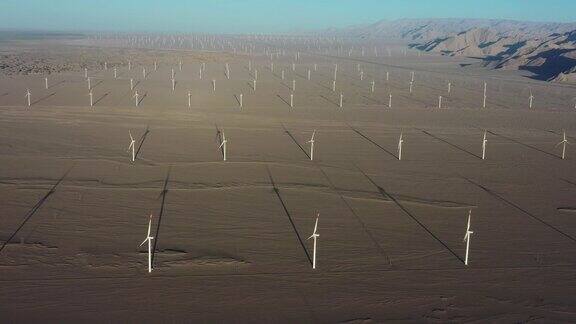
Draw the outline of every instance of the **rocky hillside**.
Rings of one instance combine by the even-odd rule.
[[[565,33],[570,31],[576,29],[576,23],[553,23],[527,22],[508,20],[468,19],[402,19],[398,20],[390,21],[383,20],[372,24],[357,26],[353,26],[342,29],[333,29],[325,31],[325,33],[342,36],[359,37],[367,39],[401,39],[411,41],[419,41],[424,42],[460,33],[471,29],[480,28],[488,28],[493,32],[508,36],[520,35],[543,36],[555,33]]]
[[[497,69],[518,69],[532,72],[535,78],[546,80],[564,82],[574,82],[576,78],[576,29],[562,33],[553,33],[546,35],[522,33],[499,32],[486,28],[474,28],[467,31],[458,33],[454,35],[445,36],[420,44],[411,45],[415,48],[425,51],[441,53],[445,55],[477,57],[482,58],[485,66]]]
[[[538,79],[562,82],[576,82],[576,23],[547,23],[504,20],[464,19],[402,19],[393,21],[380,21],[373,24],[324,31],[328,34],[372,41],[396,39],[411,43],[411,47],[424,51],[440,53],[444,55],[476,57],[482,59],[485,66],[497,69],[516,69],[530,71]]]

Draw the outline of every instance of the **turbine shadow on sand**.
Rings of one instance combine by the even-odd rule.
[[[449,252],[461,262],[464,264],[464,260],[456,253],[452,249],[430,230],[421,222],[417,218],[414,214],[413,214],[397,200],[394,196],[390,194],[382,187],[377,184],[362,170],[358,167],[356,167],[360,173],[372,183],[378,190],[383,197],[389,199],[395,203],[397,207],[398,207],[408,216],[415,222],[431,236],[435,240],[439,243]]]
[[[387,153],[396,159],[398,159],[398,156],[380,145],[364,134],[346,122],[346,125],[355,132],[362,137],[377,147],[383,151]]]
[[[308,152],[301,146],[291,133],[291,132],[287,130],[285,126],[282,124],[284,131],[292,140],[300,149],[306,156],[308,160],[310,160],[310,156]]]
[[[301,246],[305,253],[310,265],[313,263],[308,251],[300,235],[290,214],[285,204],[275,183],[269,168],[267,165],[266,167],[271,185],[272,185],[273,189],[279,200],[287,217],[291,224],[293,230],[296,235],[299,242]]]
[[[158,215],[158,219],[156,229],[155,237],[152,252],[152,261],[153,263],[155,259],[155,255],[157,244],[159,240],[159,236],[162,218],[163,215],[165,210],[165,206],[166,196],[168,192],[168,185],[171,171],[171,167],[169,167],[167,173],[164,183],[162,191],[160,194],[161,198],[161,203]]]
[[[0,248],[0,254],[3,250],[11,241],[17,234],[25,225],[36,213],[43,205],[53,193],[55,193],[56,189],[60,184],[66,177],[70,172],[74,166],[71,166],[64,174],[63,176],[58,179],[58,180],[42,198],[31,208],[24,218],[24,219],[20,225],[2,245]]]
[[[471,152],[457,145],[450,142],[431,133],[427,131],[422,129],[417,129],[419,130],[425,134],[437,140],[445,143],[458,150],[468,154],[476,158],[481,159],[482,159],[482,157]]]

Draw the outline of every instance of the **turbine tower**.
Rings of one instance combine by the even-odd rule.
[[[312,265],[313,269],[316,269],[316,264],[317,244],[317,240],[319,236],[319,235],[317,232],[318,225],[319,213],[318,213],[316,218],[314,230],[312,234],[308,239],[313,239],[313,256]]]
[[[466,242],[466,251],[465,258],[464,262],[466,266],[468,265],[469,251],[470,242],[471,238],[471,234],[473,234],[473,231],[470,230],[471,220],[471,209],[469,212],[467,226],[466,234],[465,235],[463,241]]]
[[[150,214],[149,222],[148,227],[147,236],[143,242],[139,245],[141,246],[147,242],[148,244],[148,272],[151,273],[152,271],[152,246],[151,241],[155,238],[151,236],[151,228],[152,218],[152,214]]]

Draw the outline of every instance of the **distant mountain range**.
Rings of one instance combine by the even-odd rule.
[[[536,79],[576,83],[576,23],[546,23],[503,20],[455,19],[402,19],[394,21],[381,21],[373,24],[325,31],[326,34],[345,36],[375,41],[389,39],[399,39],[410,42],[412,47],[420,50],[454,56],[464,56],[481,58],[485,66],[497,69],[515,69],[531,71]]]

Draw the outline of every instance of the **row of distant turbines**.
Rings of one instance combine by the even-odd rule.
[[[88,69],[84,67],[84,76],[88,85],[90,107],[94,106],[94,98],[91,83],[92,78],[88,74]],[[252,74],[253,78],[252,83],[252,88],[255,93],[258,77],[258,70],[252,67],[252,60],[248,60],[248,69]],[[289,107],[294,107],[294,93],[296,89],[296,80],[292,79]],[[332,87],[332,91],[336,93],[336,83],[338,72],[338,64],[334,64]],[[487,107],[487,82],[483,83],[482,109]],[[408,90],[409,94],[412,94],[415,82],[415,71],[410,72],[410,80]],[[176,90],[176,84],[175,71],[172,67],[170,80],[172,92]],[[142,97],[136,89],[132,96],[135,106],[138,107]],[[28,106],[32,105],[31,99],[32,95],[30,89],[27,89],[25,96]],[[528,100],[528,105],[529,109],[533,109],[534,100],[534,96],[531,90]],[[438,95],[437,108],[443,108],[444,99],[444,95]],[[230,79],[230,68],[228,63],[226,63],[224,72],[225,78]],[[364,71],[359,63],[357,69],[361,82],[364,78]],[[453,85],[452,82],[448,81],[446,91],[447,97],[451,94]],[[341,109],[343,105],[344,94],[341,91],[339,95],[338,105]],[[243,108],[243,95],[241,92],[237,97],[240,108]],[[188,106],[192,107],[192,92],[187,92]],[[201,63],[199,70],[199,76],[202,80],[202,72],[206,67],[206,63]],[[375,93],[375,87],[376,81],[372,80],[369,88],[371,93]],[[134,78],[129,78],[130,90],[134,91],[135,85]],[[388,97],[388,108],[392,108],[392,92]],[[147,76],[146,67],[142,67],[142,76],[145,80]],[[307,68],[307,79],[311,81],[311,68]],[[269,70],[274,73],[274,62],[271,60]],[[213,91],[216,92],[216,80],[212,79],[212,85]],[[45,77],[45,88],[49,89],[48,77]],[[114,66],[114,79],[117,79],[117,68]],[[129,60],[127,66],[130,71],[132,68],[132,62]],[[388,70],[386,73],[386,81],[391,80]],[[158,70],[158,63],[154,60],[154,70]],[[292,72],[296,71],[296,63],[292,63]],[[284,69],[281,69],[281,79],[284,80]],[[317,72],[317,64],[313,63],[313,70]],[[104,64],[104,70],[108,70],[108,65],[106,61]],[[183,64],[181,60],[178,65],[181,71]]]
[[[225,131],[221,131],[221,140],[219,144],[218,149],[222,150],[223,161],[227,161],[227,145],[228,141],[224,132]],[[566,146],[571,143],[567,139],[566,133],[564,130],[562,141],[556,144],[556,147],[562,146],[562,153],[561,158],[564,160],[566,157]],[[130,141],[127,151],[131,153],[131,161],[135,163],[135,140],[132,135],[131,131],[129,131],[129,135]],[[316,134],[316,130],[314,130],[311,137],[309,141],[307,141],[310,145],[309,157],[312,162],[314,160],[315,138]],[[481,156],[482,160],[486,160],[487,141],[487,131],[484,131],[482,140],[481,145]],[[398,160],[402,160],[403,147],[404,141],[403,133],[402,131],[398,139],[397,150],[397,156]]]
[[[317,213],[312,233],[307,240],[313,239],[312,269],[317,269],[317,255],[318,239],[320,235],[318,232],[318,226],[320,213]],[[154,238],[151,234],[151,230],[152,224],[153,214],[150,214],[149,219],[146,238],[142,242],[140,245],[141,246],[147,243],[148,251],[148,271],[150,274],[153,270],[152,257],[152,241]],[[471,229],[471,215],[472,211],[470,209],[468,216],[466,229],[465,234],[463,240],[466,244],[465,250],[464,265],[468,266],[469,262],[469,255],[471,239],[471,235],[474,233]]]

